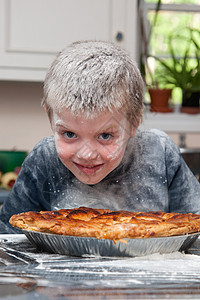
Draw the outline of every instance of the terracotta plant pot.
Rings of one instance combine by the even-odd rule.
[[[171,96],[171,92],[173,92],[169,89],[158,89],[154,88],[156,89],[150,89],[148,90],[150,95],[151,102],[151,106],[150,110],[153,112],[162,112],[164,113],[171,112],[174,110],[170,107],[169,106],[169,100]]]

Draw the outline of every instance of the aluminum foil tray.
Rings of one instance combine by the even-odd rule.
[[[198,237],[200,233],[196,233],[187,235],[154,238],[142,239],[125,239],[127,243],[121,242],[119,241],[115,244],[112,240],[106,239],[99,239],[88,237],[80,237],[68,236],[44,233],[23,230],[27,237],[36,247],[48,252],[73,256],[89,256],[124,257],[130,257],[143,256],[155,253],[171,253],[177,251],[184,251],[188,249],[194,242]]]

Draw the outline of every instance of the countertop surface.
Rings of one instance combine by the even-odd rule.
[[[153,254],[148,256],[128,258],[88,257],[75,257],[38,251],[23,234],[18,235],[0,235],[0,299],[65,299],[200,299],[200,238],[196,241],[187,253],[176,252],[169,254]]]

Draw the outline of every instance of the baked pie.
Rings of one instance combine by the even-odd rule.
[[[9,221],[11,225],[19,229],[47,233],[70,236],[93,237],[100,239],[110,239],[115,242],[127,238],[131,239],[136,238],[166,237],[170,236],[181,235],[198,232],[200,231],[200,215],[189,213],[165,213],[161,211],[143,212],[119,211],[113,211],[106,209],[96,209],[85,207],[78,207],[80,208],[68,209],[64,209],[53,211],[44,211],[36,212],[32,211],[18,214],[12,216]]]

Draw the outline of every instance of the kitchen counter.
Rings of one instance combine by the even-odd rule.
[[[0,299],[41,299],[135,299],[200,299],[200,250],[200,240],[198,239],[189,250],[187,254],[179,252],[168,254],[155,254],[143,257],[127,258],[87,257],[73,257],[43,252],[36,249],[23,234],[18,235],[0,235]]]

